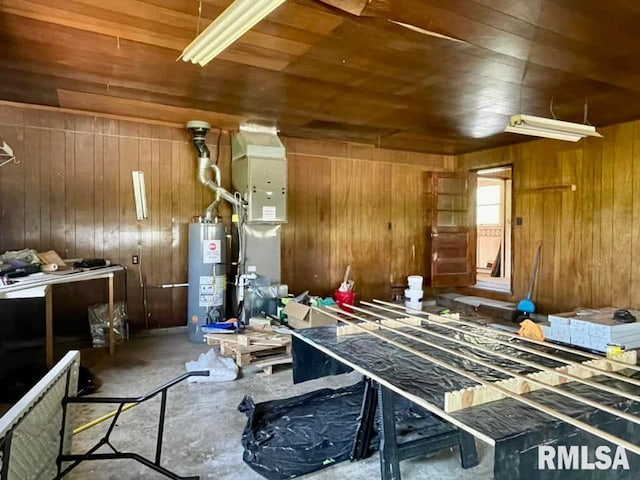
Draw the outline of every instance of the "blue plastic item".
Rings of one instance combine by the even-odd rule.
[[[235,331],[237,328],[237,322],[230,323],[232,322],[221,322],[219,323],[208,324],[202,327],[202,333],[230,333],[230,331]]]
[[[534,264],[530,281],[528,293],[526,298],[520,301],[517,306],[517,310],[526,313],[535,313],[536,309],[536,306],[532,299],[532,295],[535,282],[537,276],[537,272],[539,263],[539,259],[541,248],[541,243],[537,249],[535,257]]]

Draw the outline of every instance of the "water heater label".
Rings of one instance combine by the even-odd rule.
[[[222,262],[221,255],[222,251],[221,244],[221,240],[202,240],[203,262],[205,264],[213,264]]]
[[[224,301],[224,296],[226,285],[226,278],[224,274],[219,276],[200,276],[199,293],[199,307],[210,307],[223,305]]]
[[[276,207],[274,206],[263,206],[262,209],[262,220],[269,221],[276,221],[277,217]]]

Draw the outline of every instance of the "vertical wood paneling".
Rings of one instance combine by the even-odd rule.
[[[66,230],[65,197],[66,191],[65,176],[66,178],[65,157],[65,135],[63,130],[53,130],[49,133],[51,137],[50,141],[51,147],[49,158],[51,165],[52,176],[50,180],[51,192],[51,229],[52,235],[51,248],[63,255],[65,251],[66,238],[65,234]],[[64,118],[60,118],[62,125],[64,125]]]
[[[577,144],[546,140],[533,141],[514,147],[508,147],[459,156],[458,161],[462,169],[473,169],[508,163],[514,163],[515,206],[514,217],[523,217],[523,225],[514,227],[514,299],[520,299],[525,293],[532,261],[538,241],[544,243],[535,299],[541,311],[554,312],[580,307],[595,307],[609,305],[623,307],[640,307],[640,270],[638,256],[640,241],[640,163],[637,159],[640,131],[636,122],[617,125],[600,129],[605,139],[586,139]],[[537,187],[576,184],[577,191],[528,191]]]
[[[589,262],[584,259],[593,259],[594,215],[594,187],[593,183],[595,166],[593,157],[597,149],[591,148],[584,148],[583,153],[583,161],[582,178],[577,180],[577,184],[582,184],[580,194],[582,209],[582,220],[580,224],[576,226],[581,237],[582,241],[582,251],[580,256],[578,256],[578,263],[579,279],[577,293],[577,299],[585,302],[589,305],[593,305],[593,273]]]
[[[426,173],[414,167],[402,165],[393,165],[391,179],[391,208],[390,221],[392,225],[391,235],[390,268],[390,284],[395,285],[405,285],[407,275],[426,275],[425,257],[428,257],[426,250],[427,228],[427,212],[429,205],[427,195],[427,182]]]
[[[94,254],[98,258],[102,258],[105,256],[104,243],[104,137],[101,135],[93,135],[94,173],[93,180],[93,214],[94,218],[93,239]],[[98,133],[102,128],[102,119],[96,119],[95,128]]]
[[[188,224],[214,197],[196,181],[196,158],[187,132],[182,129],[96,116],[0,105],[0,136],[13,146],[21,163],[0,168],[0,251],[30,247],[42,250],[54,249],[64,257],[103,257],[127,266],[129,313],[134,330],[145,326],[138,268],[130,264],[132,254],[142,254],[142,270],[147,276],[149,327],[183,326],[186,321],[186,289],[158,289],[159,284],[185,282],[187,275]],[[327,295],[338,285],[347,264],[351,262],[360,298],[389,297],[392,271],[394,282],[404,282],[404,276],[419,272],[423,262],[426,195],[423,179],[427,171],[453,170],[455,158],[376,149],[370,146],[334,142],[285,139],[289,157],[289,222],[283,230],[283,280],[290,284],[292,293],[304,290]],[[62,333],[86,328],[86,305],[105,301],[103,284],[56,287],[54,303],[57,329]],[[140,223],[136,220],[131,175],[132,170],[144,170],[150,219]],[[223,131],[219,160],[225,188],[231,189],[230,135]],[[232,210],[223,202],[220,214],[229,219]],[[217,132],[210,133],[209,146],[214,147]],[[118,295],[124,295],[120,284]]]
[[[153,264],[159,271],[158,282],[163,283],[170,279],[169,283],[173,283],[172,266],[172,215],[171,204],[172,192],[170,186],[172,182],[172,144],[168,141],[158,141],[159,151],[159,180],[158,187],[160,194],[159,205],[160,225],[160,235],[159,242],[155,245],[160,254]],[[172,294],[164,291],[154,292],[160,295],[159,304],[159,310],[152,317],[154,326],[160,326],[164,320],[165,312],[174,312]],[[170,132],[163,132],[164,139],[170,139]]]
[[[618,306],[628,305],[631,301],[631,283],[632,277],[631,266],[632,262],[633,188],[632,180],[633,162],[633,122],[615,126],[615,139],[613,173],[613,235],[612,244],[614,249],[612,261],[612,304]]]
[[[389,180],[391,176],[391,165],[384,163],[339,159],[332,159],[332,248],[332,284],[338,286],[347,265],[352,264],[352,276],[358,285],[356,289],[361,298],[390,298],[390,275],[391,232],[388,227],[391,220],[391,184]]]
[[[28,136],[28,140],[24,144],[23,155],[29,160],[24,163],[24,218],[25,244],[40,246],[40,206],[42,202],[41,198],[40,181],[40,168],[41,160],[39,157],[41,152],[40,147],[41,135],[32,135],[30,130],[27,126],[24,133]],[[39,120],[37,112],[30,112],[29,120],[25,116],[25,122],[38,124]]]
[[[635,191],[636,187],[632,191],[632,221],[631,228],[632,232],[631,247],[632,251],[631,272],[631,292],[632,296],[640,292],[640,262],[635,258],[637,254],[636,252],[640,252],[640,192]],[[640,185],[640,122],[633,122],[634,132],[632,150],[632,173],[631,178],[632,186],[636,186]],[[631,304],[635,303],[633,297],[630,302]]]
[[[40,136],[39,168],[40,170],[40,198],[39,211],[40,217],[38,221],[40,228],[40,248],[48,246],[52,244],[51,227],[51,181],[52,177],[51,160],[50,154],[51,150],[51,131],[41,131]],[[44,119],[41,117],[41,124]]]
[[[609,128],[605,133],[602,161],[601,208],[601,240],[600,244],[601,256],[601,262],[599,279],[600,283],[600,298],[604,305],[611,305],[613,300],[612,289],[612,279],[613,257],[614,246],[613,241],[613,220],[614,168],[615,146],[615,129]]]
[[[76,229],[75,242],[75,256],[86,258],[95,258],[95,219],[93,206],[95,201],[94,197],[95,187],[93,182],[95,169],[94,163],[95,159],[94,153],[94,133],[77,133],[75,137],[74,153],[75,163],[75,184],[74,188],[76,197],[75,225]],[[75,128],[80,129],[78,123]]]
[[[65,188],[64,204],[65,220],[65,227],[64,234],[65,246],[63,252],[63,258],[72,258],[76,256],[75,248],[76,238],[76,227],[75,216],[76,212],[75,155],[75,135],[73,117],[67,113],[65,116],[65,123],[69,126],[65,127],[64,142],[64,150],[65,172],[64,180]]]
[[[288,173],[288,196],[287,200],[288,222],[283,228],[282,241],[282,250],[283,266],[282,275],[293,291],[297,292],[307,289],[316,294],[327,295],[331,294],[331,260],[332,256],[331,241],[332,219],[331,184],[331,161],[314,159],[303,155],[289,154]]]

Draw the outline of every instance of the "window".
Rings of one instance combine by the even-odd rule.
[[[501,224],[500,212],[501,196],[501,185],[495,184],[497,185],[479,185],[477,189],[477,225],[496,226],[500,226]]]

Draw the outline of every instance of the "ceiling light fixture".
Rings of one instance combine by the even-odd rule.
[[[520,114],[511,117],[509,123],[504,131],[506,132],[568,141],[576,142],[586,137],[603,137],[596,130],[594,126],[528,115]]]
[[[179,58],[185,61],[204,66],[216,57],[258,23],[287,0],[236,0],[225,10],[185,48]]]

